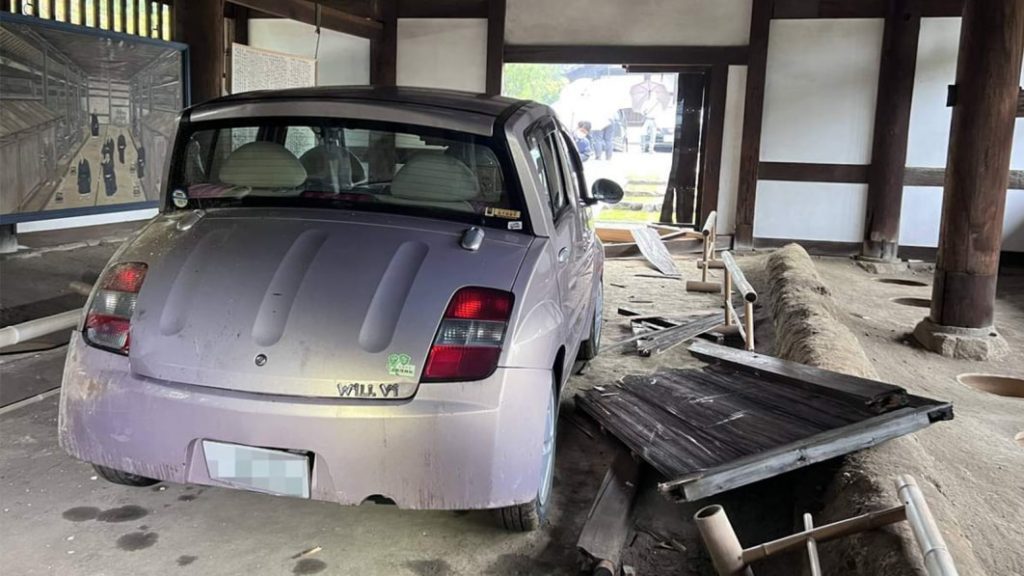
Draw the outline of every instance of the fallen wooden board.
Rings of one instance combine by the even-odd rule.
[[[577,406],[669,480],[661,484],[662,492],[678,500],[695,500],[867,447],[928,426],[932,422],[953,418],[950,404],[911,396],[907,406],[880,415],[867,405],[854,406],[825,391],[817,393],[787,381],[715,365],[699,369],[668,369],[649,375],[630,375],[600,390],[587,390],[576,395]]]
[[[677,326],[650,333],[648,338],[641,338],[637,343],[638,355],[646,357],[664,352],[684,342],[711,331],[724,324],[724,312],[715,312],[679,322]],[[737,323],[743,320],[743,314],[741,309]]]
[[[711,330],[717,326],[711,319],[715,317],[724,320],[724,313],[713,313],[687,318],[672,319],[678,325],[664,329],[635,334],[629,338],[601,346],[600,352],[604,353],[643,339],[653,339],[674,336],[678,336],[677,342],[681,342]]]
[[[642,255],[658,270],[667,276],[676,277],[682,276],[674,260],[658,234],[649,228],[637,228],[630,231]]]
[[[907,405],[908,395],[903,388],[886,383],[830,371],[761,354],[700,341],[696,341],[688,348],[691,355],[706,362],[722,365],[756,375],[761,375],[818,393],[830,395],[840,401],[866,407],[877,414]]]
[[[630,529],[633,505],[639,479],[639,464],[624,447],[620,449],[606,474],[588,515],[577,542],[577,548],[593,565],[603,560],[612,564],[612,573],[617,573],[617,569],[620,565],[621,553]]]
[[[653,230],[659,234],[663,239],[670,237],[700,237],[699,233],[692,230],[683,229],[678,227],[653,224],[649,224],[645,226],[641,225],[624,226],[600,225],[596,226],[596,234],[602,242],[609,243],[633,243],[633,238],[630,230],[637,228],[648,228]]]

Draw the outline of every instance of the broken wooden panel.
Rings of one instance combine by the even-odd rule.
[[[769,374],[751,374],[720,365],[694,369],[669,369],[650,375],[631,375],[602,390],[587,390],[577,396],[577,405],[668,479],[660,489],[677,500],[692,501],[881,443],[886,440],[924,428],[935,421],[953,418],[950,404],[909,396],[908,405],[880,415],[869,405],[858,406],[837,398],[829,388],[816,391],[810,384],[794,385],[792,380],[774,378]]]
[[[670,253],[657,232],[649,228],[633,228],[631,233],[642,255],[657,269],[662,273],[669,276],[679,276],[681,275]]]
[[[577,547],[582,554],[594,564],[601,561],[609,562],[613,568],[619,566],[621,553],[632,524],[632,510],[639,479],[639,464],[631,455],[628,450],[620,449],[606,474],[578,539]]]
[[[908,404],[908,396],[903,388],[882,382],[830,371],[770,356],[705,342],[697,341],[692,344],[689,350],[694,357],[709,363],[719,364],[755,375],[763,375],[816,393],[829,395],[838,400],[857,406],[867,406],[869,410],[879,414]]]

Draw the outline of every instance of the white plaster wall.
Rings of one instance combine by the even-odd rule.
[[[884,23],[882,19],[843,19],[839,20],[772,20],[770,35],[761,144],[761,161],[854,164],[870,163],[879,64]]]
[[[511,44],[681,45],[745,45],[748,41],[752,0],[507,0],[506,41]]]
[[[755,210],[754,236],[760,238],[779,238],[844,242],[858,242],[862,240],[867,191],[867,185],[861,184],[759,181]]]
[[[486,59],[487,23],[485,19],[399,19],[398,26],[397,82],[400,85],[453,89],[484,93],[486,86]]]
[[[321,29],[317,71],[318,75],[317,85],[364,85],[369,83],[370,63],[370,42],[366,39],[325,29]],[[285,53],[308,58],[313,58],[316,51],[316,40],[315,27],[301,22],[285,19],[251,19],[249,23],[249,45],[253,47]]]
[[[742,134],[747,66],[730,66],[729,70],[725,110],[718,207],[718,231],[722,234],[732,234],[735,230],[735,216]]]
[[[908,166],[942,168],[946,166],[952,109],[946,106],[947,86],[955,82],[961,18],[926,18],[922,20],[908,142]],[[913,187],[904,187],[901,217],[900,245],[936,247],[938,242],[942,203],[942,187]],[[1003,227],[1004,251],[1024,251],[1024,190],[1008,190]],[[1017,119],[1011,161],[1011,169],[1024,169],[1024,120]]]

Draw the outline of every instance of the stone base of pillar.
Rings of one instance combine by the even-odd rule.
[[[977,329],[938,325],[926,316],[915,328],[913,333],[916,340],[929,350],[950,358],[973,360],[988,360],[998,358],[1006,354],[1009,350],[1008,344],[996,331],[994,327]]]
[[[862,255],[858,255],[853,257],[858,266],[869,273],[879,275],[885,275],[906,272],[909,268],[908,263],[897,259],[892,259],[876,258]]]

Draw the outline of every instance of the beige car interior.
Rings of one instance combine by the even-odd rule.
[[[470,201],[478,199],[480,192],[479,182],[473,171],[462,161],[451,156],[432,152],[420,152],[410,157],[394,176],[391,187],[391,195],[380,197],[382,201],[398,204],[425,206],[464,212],[476,212]]]
[[[307,173],[301,162],[281,144],[264,141],[257,141],[244,144],[230,154],[220,168],[219,177],[221,182],[238,187],[273,191],[274,195],[298,195],[301,191],[300,186],[307,180]]]

